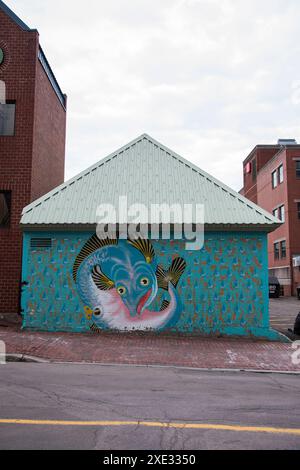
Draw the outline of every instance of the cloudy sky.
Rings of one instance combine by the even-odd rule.
[[[299,38],[300,0],[52,0],[6,0],[7,4],[30,26],[39,29],[41,44],[63,90],[68,96],[68,128],[66,170],[67,179],[144,132],[149,134],[237,190],[242,186],[242,161],[257,143],[276,143],[279,137],[300,139],[300,42]]]

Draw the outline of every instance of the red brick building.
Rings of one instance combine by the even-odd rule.
[[[16,313],[19,309],[19,302],[21,267],[22,236],[19,227],[22,208],[64,181],[66,106],[66,97],[62,92],[39,44],[39,34],[37,30],[31,29],[23,22],[0,0],[0,170],[0,313]]]
[[[281,139],[277,145],[258,145],[254,148],[243,162],[244,176],[244,186],[240,192],[246,197],[282,220],[282,225],[273,232],[268,235],[268,246],[269,268],[270,275],[276,276],[283,287],[285,295],[296,295],[296,286],[300,285],[300,147],[295,140]]]

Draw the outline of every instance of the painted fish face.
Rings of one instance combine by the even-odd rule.
[[[95,332],[97,328],[115,328],[123,331],[134,329],[159,329],[176,321],[181,310],[180,301],[176,289],[177,284],[185,268],[185,261],[179,257],[174,258],[168,270],[164,270],[156,261],[154,249],[150,241],[141,239],[133,240],[101,240],[94,234],[82,248],[75,260],[73,268],[73,277],[82,300],[86,305],[86,313],[88,321],[93,323],[89,326]],[[162,303],[160,310],[156,311],[148,308],[157,296],[158,288],[168,292],[169,300]]]
[[[156,296],[158,289],[157,279],[153,267],[143,261],[138,261],[128,269],[128,266],[116,266],[112,272],[116,291],[126,306],[131,316],[133,317],[141,315],[146,307],[149,306]]]

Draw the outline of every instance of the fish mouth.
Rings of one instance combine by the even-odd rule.
[[[140,315],[141,314],[144,307],[151,294],[152,290],[150,288],[146,293],[140,300],[139,302],[136,310],[138,315]]]

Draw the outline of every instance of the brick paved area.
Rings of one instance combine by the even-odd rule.
[[[7,353],[14,353],[35,356],[52,360],[81,362],[81,361],[105,363],[129,364],[171,365],[204,368],[249,369],[295,371],[300,371],[300,365],[293,364],[291,356],[294,351],[292,344],[273,342],[256,341],[247,339],[234,339],[172,336],[114,334],[104,333],[97,335],[87,334],[23,332],[16,327],[0,327],[0,339],[6,343]]]

